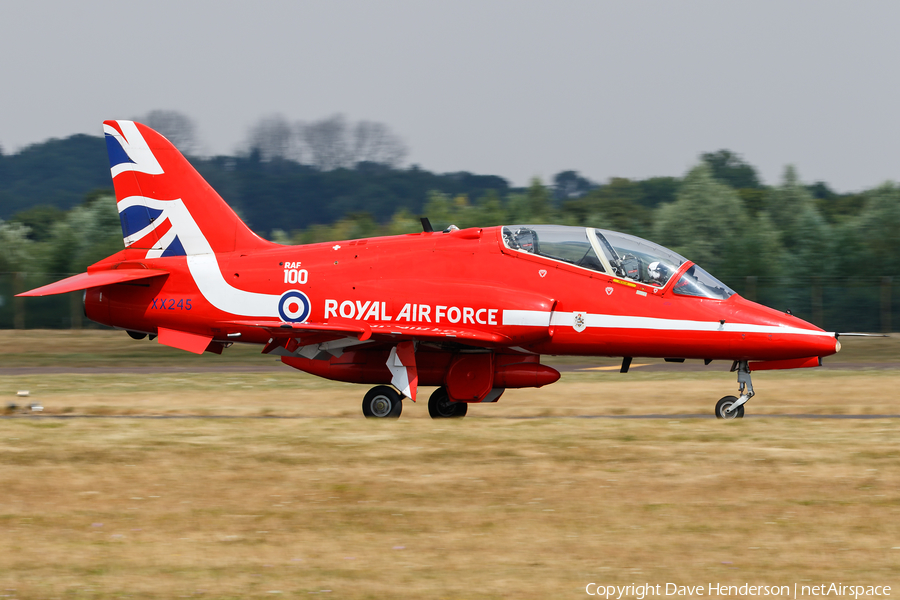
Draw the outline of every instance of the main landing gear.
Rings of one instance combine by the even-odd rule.
[[[448,393],[445,387],[439,387],[429,398],[428,406],[429,414],[433,419],[446,418],[460,418],[466,416],[468,404],[464,402],[454,402],[450,400]]]
[[[743,418],[744,414],[744,405],[754,394],[748,362],[744,360],[741,361],[735,361],[731,371],[737,371],[737,377],[739,385],[740,397],[730,396],[725,396],[718,401],[715,408],[715,414],[718,419],[732,419]]]
[[[397,419],[402,413],[402,396],[392,387],[385,385],[379,385],[368,391],[363,399],[362,410],[366,418]],[[430,397],[428,403],[429,414],[434,419],[464,417],[467,412],[468,404],[464,402],[452,402],[445,387],[439,387]]]
[[[399,393],[391,387],[384,385],[380,385],[369,390],[364,397],[362,405],[362,410],[365,417],[370,418],[389,418],[394,419],[399,418],[402,410],[402,399]]]

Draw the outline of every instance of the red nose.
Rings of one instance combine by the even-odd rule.
[[[730,319],[726,317],[726,322],[742,323],[746,332],[737,344],[739,354],[747,359],[764,360],[781,360],[831,356],[840,350],[840,344],[833,333],[827,332],[816,326],[794,316],[761,305],[735,295],[728,303],[731,312]]]

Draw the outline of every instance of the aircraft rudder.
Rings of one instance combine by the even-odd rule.
[[[214,253],[265,248],[272,245],[252,232],[170,141],[148,126],[128,120],[107,120],[103,125],[111,173],[126,247],[146,249],[146,258]]]

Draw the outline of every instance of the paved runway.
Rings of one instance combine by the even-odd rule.
[[[211,365],[184,367],[171,366],[125,367],[18,367],[0,368],[0,376],[68,374],[88,375],[93,374],[177,374],[202,373],[291,373],[290,369],[279,362],[265,365]],[[216,415],[61,415],[26,413],[0,415],[0,419],[315,419],[319,418],[332,419],[360,418],[362,417],[250,415],[246,416]],[[504,419],[509,420],[564,419],[673,420],[706,419],[716,418],[711,414],[667,414],[621,415],[588,414],[584,415],[549,416],[511,416],[469,415],[469,419]],[[683,363],[667,363],[662,361],[645,364],[638,362],[631,365],[631,372],[721,372],[730,370],[730,362],[718,361],[706,366],[702,361],[687,361]],[[815,419],[869,420],[874,419],[900,419],[900,414],[844,414],[838,415],[816,414],[748,414],[744,418]],[[866,363],[843,363],[835,362],[826,364],[820,369],[827,370],[859,371],[870,370],[900,370],[900,362]],[[561,372],[579,372],[592,371],[617,373],[619,366],[588,364],[559,364],[549,360],[549,364]]]
[[[342,419],[359,419],[363,416],[307,416],[249,415],[245,416],[235,415],[79,415],[67,414],[63,415],[20,413],[14,414],[0,415],[0,420],[5,419],[49,420],[56,419],[173,419],[181,420],[198,419],[266,419],[275,420]],[[532,420],[573,419],[659,420],[675,421],[697,419],[714,419],[713,414],[649,414],[645,415],[575,415],[553,416],[510,416],[472,415],[465,418],[469,419]],[[748,414],[744,419],[759,419],[766,418],[789,419],[864,420],[883,419],[900,419],[900,414],[843,414],[839,415],[815,414]]]

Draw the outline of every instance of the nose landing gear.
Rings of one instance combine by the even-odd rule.
[[[721,398],[717,403],[715,409],[715,414],[718,419],[730,419],[743,418],[744,414],[744,407],[741,405],[734,407],[738,400],[736,396],[731,395]]]
[[[735,361],[731,371],[737,371],[737,377],[739,385],[740,397],[730,396],[725,396],[718,401],[715,408],[715,414],[718,419],[730,419],[743,418],[744,414],[744,405],[754,394],[749,366],[746,360],[741,361]]]

